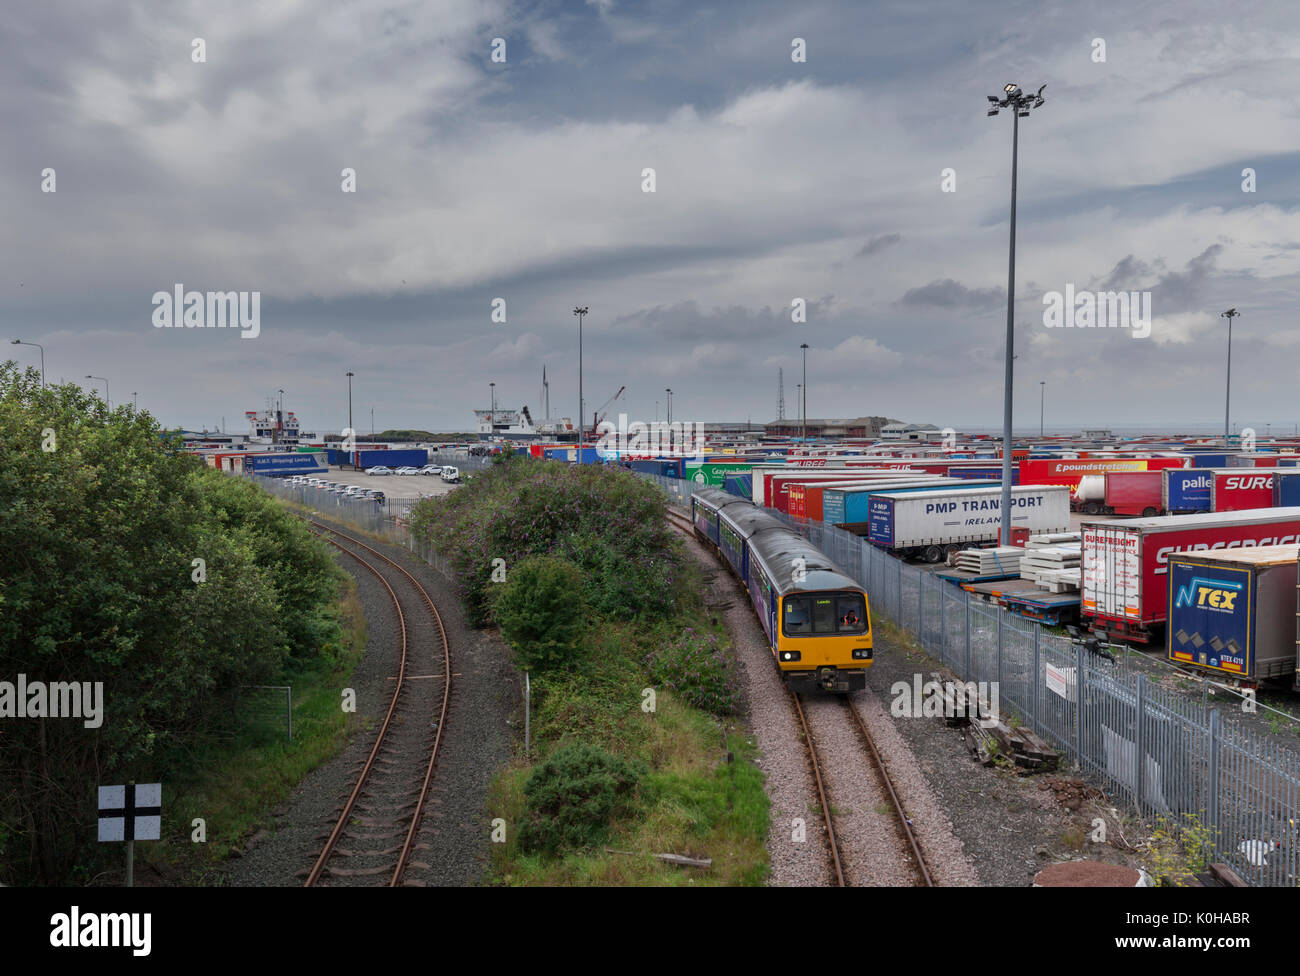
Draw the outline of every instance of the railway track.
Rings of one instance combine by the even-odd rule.
[[[864,721],[848,697],[840,699],[844,709],[849,714],[854,733],[861,746],[859,758],[864,757],[890,812],[900,846],[906,853],[905,858],[918,886],[933,886],[934,882],[925,860],[921,847],[880,753]],[[826,767],[818,748],[799,694],[790,694],[806,748],[820,808],[824,822],[832,877],[837,887],[849,886],[840,840],[836,833],[833,811],[826,782]],[[668,520],[673,527],[693,537],[694,528],[689,518],[670,507],[667,511]],[[842,761],[852,761],[845,757]]]
[[[417,846],[417,838],[437,761],[451,693],[452,675],[449,643],[440,615],[425,588],[405,568],[385,554],[330,525],[307,518],[317,534],[362,565],[380,581],[393,602],[400,633],[400,656],[393,694],[370,751],[304,884],[308,887],[319,885],[323,879],[362,879],[386,875],[388,887],[400,887]],[[406,591],[408,609],[428,610],[427,622],[413,614],[409,620],[393,582]],[[344,838],[357,842],[351,850],[338,844]],[[344,868],[338,862],[344,860],[361,866]],[[361,551],[375,557],[375,563],[363,556]],[[431,746],[428,730],[434,728]]]

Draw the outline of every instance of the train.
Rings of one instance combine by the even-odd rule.
[[[843,695],[866,688],[866,670],[873,662],[873,642],[868,595],[863,588],[810,543],[754,503],[718,489],[697,490],[691,498],[691,520],[697,537],[715,551],[745,588],[767,638],[769,648],[787,686],[794,692],[817,689]]]

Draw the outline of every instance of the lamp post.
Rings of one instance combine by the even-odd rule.
[[[796,398],[799,405],[798,409],[799,409],[800,424],[802,425],[802,412],[803,408],[802,393],[802,383],[798,383],[796,386]]]
[[[44,354],[43,346],[37,343],[28,342],[18,339],[13,339],[10,344],[17,344],[35,346],[40,350],[41,368],[42,387],[45,387],[45,377]]]
[[[585,315],[590,311],[588,306],[575,306],[572,313],[579,318],[579,360],[578,364],[579,380],[579,410],[576,446],[577,462],[582,464],[582,445],[585,438],[583,389],[583,360],[582,343],[583,323]]]
[[[85,378],[99,380],[105,383],[105,401],[107,406],[111,409],[111,400],[109,399],[108,382],[107,378],[87,374]]]
[[[1045,389],[1045,381],[1040,381],[1040,438],[1044,438]]]
[[[352,378],[355,374],[351,371],[347,371],[346,375],[348,379],[348,429],[352,431]]]
[[[490,390],[490,410],[493,415],[493,420],[495,420],[494,413],[495,415],[495,382],[489,382]]]
[[[1225,428],[1224,445],[1226,449],[1229,445],[1230,386],[1231,382],[1231,344],[1233,319],[1241,314],[1234,307],[1222,313],[1221,317],[1227,318],[1229,323],[1228,334],[1227,363],[1227,370],[1225,396]]]
[[[803,352],[803,382],[801,385],[801,405],[802,427],[801,438],[806,448],[807,441],[806,424],[806,393],[807,389],[806,376],[806,363],[807,351],[809,347],[808,343],[803,343],[800,347]]]
[[[1013,115],[1013,137],[1007,315],[1005,353],[1004,410],[1001,509],[1001,545],[1011,545],[1012,409],[1014,342],[1013,326],[1015,267],[1016,198],[1018,155],[1018,119],[1029,115],[1031,109],[1038,108],[1044,104],[1042,93],[1046,85],[1041,86],[1035,95],[1028,95],[1013,82],[1004,86],[1002,97],[989,95],[987,116],[996,116],[1002,108],[1011,108]]]
[[[667,403],[666,412],[666,422],[671,426],[671,400],[672,392],[670,388],[666,388]]]
[[[136,410],[138,405],[138,392],[134,391],[132,392],[133,406],[133,410]]]

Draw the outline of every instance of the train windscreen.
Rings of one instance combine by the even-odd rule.
[[[783,632],[790,637],[864,633],[867,629],[865,606],[862,594],[850,592],[788,596],[783,601]]]

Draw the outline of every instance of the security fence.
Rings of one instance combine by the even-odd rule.
[[[1201,829],[1213,849],[1209,859],[1229,864],[1248,884],[1264,886],[1292,886],[1300,879],[1300,756],[1229,710],[1224,712],[1157,683],[1125,662],[1093,654],[1083,644],[1046,631],[1041,625],[983,600],[833,525],[771,513],[807,539],[867,589],[873,616],[884,617],[911,633],[923,649],[968,682],[997,682],[999,707],[1074,759],[1081,771],[1129,803],[1141,816],[1165,818],[1179,828]],[[692,493],[705,485],[645,474],[665,491],[672,503],[688,508]]]

